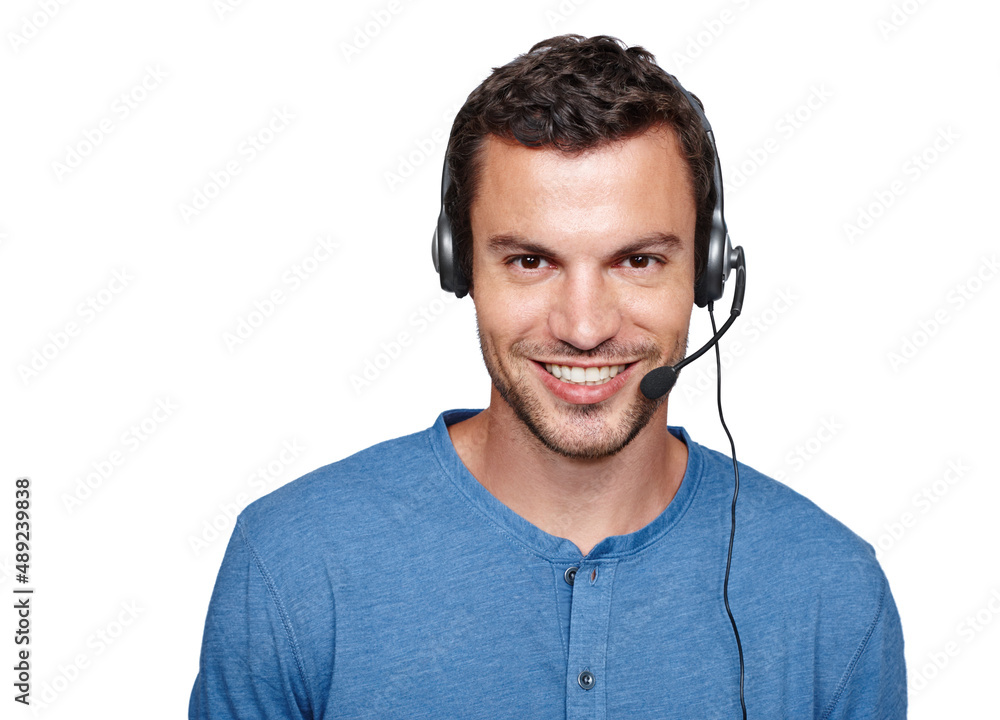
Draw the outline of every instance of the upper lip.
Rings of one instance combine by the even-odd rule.
[[[545,365],[545,364],[575,367],[607,367],[617,365],[629,365],[636,361],[593,362],[591,361],[567,361],[559,360],[553,361],[539,360],[538,363]]]

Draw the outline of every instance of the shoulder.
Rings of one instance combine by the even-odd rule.
[[[275,490],[251,503],[240,513],[237,524],[247,541],[271,557],[290,552],[300,555],[309,549],[322,553],[335,540],[340,546],[354,542],[363,544],[374,534],[394,526],[391,515],[413,500],[414,494],[427,493],[426,482],[438,474],[436,457],[429,438],[434,428],[424,430],[378,443],[340,460],[321,467]]]
[[[810,674],[826,707],[860,707],[870,702],[906,707],[902,631],[899,615],[886,577],[870,544],[799,492],[741,463],[730,595],[739,616],[740,632],[748,637],[748,647],[767,650],[753,661],[760,663],[786,662],[790,671]],[[729,511],[733,488],[732,459],[705,448],[703,482],[714,506],[726,502],[725,531],[729,529]],[[868,716],[899,717],[896,711]]]
[[[737,508],[738,534],[742,534],[750,546],[760,553],[780,553],[787,558],[773,557],[776,561],[792,562],[839,563],[859,564],[871,571],[878,568],[873,546],[801,493],[744,463],[738,463],[740,486]],[[732,496],[734,484],[732,458],[700,445],[704,463],[703,478],[715,499]],[[756,559],[766,560],[766,555]]]
[[[801,493],[741,462],[739,468],[740,489],[737,504],[737,525],[733,554],[733,567],[741,569],[738,575],[749,591],[762,601],[772,601],[785,607],[795,604],[802,613],[816,612],[852,626],[862,635],[878,617],[889,593],[887,582],[872,545]],[[713,505],[725,504],[727,510],[732,498],[734,479],[731,457],[702,447],[704,464],[702,481]],[[728,527],[729,515],[727,511],[724,523]]]

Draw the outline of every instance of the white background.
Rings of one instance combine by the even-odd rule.
[[[487,73],[542,39],[559,33],[610,34],[647,48],[705,102],[722,158],[730,233],[746,249],[749,273],[745,314],[726,339],[725,406],[741,460],[790,484],[877,546],[904,622],[912,718],[970,717],[992,706],[1000,655],[996,442],[997,281],[985,260],[996,259],[998,6],[987,2],[659,2],[469,3],[417,0],[344,4],[293,2],[49,2],[10,1],[2,9],[0,175],[0,488],[0,591],[12,598],[14,478],[32,478],[33,696],[51,701],[40,714],[54,718],[185,717],[210,593],[232,527],[231,510],[299,476],[383,439],[425,429],[444,408],[483,407],[490,387],[477,344],[472,300],[446,302],[430,262],[429,241],[437,213],[443,143],[457,108]],[[670,418],[703,444],[728,451],[708,387],[714,372],[707,357],[687,370],[672,397]],[[2,716],[30,716],[12,701],[14,611],[6,610],[0,637]],[[295,116],[252,159],[239,148],[260,133],[277,111]],[[254,306],[277,289],[285,300],[263,319]],[[212,179],[232,160],[241,170],[216,194]],[[245,322],[262,320],[240,344],[225,340]],[[195,215],[181,212],[201,191],[214,197]],[[691,346],[706,338],[707,316],[694,317]],[[283,279],[298,266],[313,270],[296,289]],[[322,236],[338,245],[321,263],[313,255]],[[394,357],[381,356],[402,331],[410,340]]]

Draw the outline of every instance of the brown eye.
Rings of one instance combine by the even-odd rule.
[[[522,268],[527,269],[537,269],[540,265],[541,259],[537,256],[523,256],[520,260]]]
[[[636,255],[629,258],[629,262],[631,263],[631,267],[637,269],[641,269],[645,268],[649,266],[650,258],[649,256],[641,255]]]

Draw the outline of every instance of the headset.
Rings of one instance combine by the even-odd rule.
[[[724,215],[724,201],[721,165],[712,128],[700,105],[672,74],[667,75],[682,94],[698,118],[711,146],[713,154],[713,187],[715,195],[705,268],[695,280],[695,304],[699,307],[707,307],[710,315],[713,335],[705,345],[673,366],[662,366],[647,373],[640,382],[640,392],[652,401],[668,393],[675,383],[680,370],[714,346],[717,364],[717,392],[719,416],[731,446],[735,482],[731,508],[731,525],[723,593],[725,606],[733,631],[739,655],[739,691],[743,720],[747,717],[744,695],[744,659],[739,633],[728,600],[728,587],[736,522],[736,506],[739,490],[739,473],[734,440],[724,420],[721,401],[721,361],[718,342],[741,313],[745,292],[746,265],[743,247],[732,247]],[[450,218],[445,201],[451,182],[447,153],[442,173],[441,208],[432,240],[432,258],[443,290],[454,293],[460,298],[468,294],[468,284],[460,266]],[[714,314],[714,303],[723,297],[726,280],[735,268],[736,282],[730,315],[721,328],[717,330]]]

